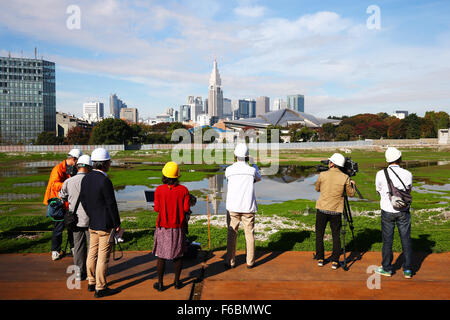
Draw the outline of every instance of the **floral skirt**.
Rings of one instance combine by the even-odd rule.
[[[186,244],[186,237],[184,229],[180,228],[171,228],[167,229],[162,227],[157,227],[154,234],[154,244],[152,253],[156,256],[160,258],[165,259],[172,260],[183,256],[187,249]]]

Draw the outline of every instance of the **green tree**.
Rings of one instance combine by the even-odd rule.
[[[339,126],[336,130],[336,140],[339,141],[347,141],[351,140],[354,136],[354,130],[352,126],[348,124],[344,124],[346,125]]]
[[[38,136],[36,140],[36,145],[57,145],[62,144],[63,140],[63,138],[59,137],[57,137],[55,132],[51,132],[43,131]]]
[[[421,119],[414,113],[409,115],[404,119],[406,126],[406,134],[405,138],[408,139],[416,139],[420,138],[421,132],[420,133],[421,123]]]
[[[131,127],[124,121],[120,119],[113,119],[109,118],[111,119],[106,119],[98,123],[94,128],[90,140],[90,144],[126,144],[132,141],[132,137],[133,133]]]

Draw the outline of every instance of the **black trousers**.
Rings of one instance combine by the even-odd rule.
[[[316,223],[315,227],[316,237],[316,258],[322,260],[324,259],[324,239],[325,229],[329,220],[332,233],[333,245],[333,250],[331,258],[331,262],[339,262],[339,258],[341,253],[341,242],[340,238],[341,224],[342,224],[341,219],[342,214],[336,215],[326,214],[321,212],[317,209],[316,218]]]
[[[54,251],[60,252],[62,248],[62,238],[63,232],[65,228],[64,221],[55,221],[54,223],[54,227],[52,235],[51,246],[51,250]],[[74,242],[73,235],[72,231],[68,231],[68,239],[70,247],[71,248],[75,247],[74,246]]]

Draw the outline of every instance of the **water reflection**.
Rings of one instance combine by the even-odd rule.
[[[301,199],[317,200],[319,193],[315,192],[314,185],[318,175],[313,167],[291,166],[283,166],[277,175],[269,176],[262,176],[262,181],[255,183],[255,189],[257,201],[260,204],[280,203],[288,200]],[[183,183],[198,199],[196,206],[192,208],[193,214],[207,214],[207,206],[206,197],[208,194],[209,209],[211,215],[226,214],[226,202],[227,181],[223,173],[210,176],[200,181],[187,182]],[[121,190],[116,190],[116,196],[119,206],[123,210],[130,210],[139,208],[150,209],[145,201],[144,190],[155,190],[155,188],[144,186],[128,186]]]

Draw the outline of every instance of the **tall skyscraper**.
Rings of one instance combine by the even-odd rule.
[[[223,98],[223,117],[230,117],[231,119],[232,111],[232,103],[231,99],[225,98]]]
[[[28,143],[36,139],[39,134],[43,131],[56,131],[56,110],[55,87],[55,63],[40,59],[15,58],[7,57],[0,57],[0,125],[1,141],[12,144],[21,142]]]
[[[180,108],[180,118],[179,120],[180,122],[187,121],[191,120],[191,109],[190,105],[181,105]]]
[[[189,96],[187,100],[187,103],[190,107],[191,117],[189,118],[195,122],[199,121],[197,119],[200,114],[203,114],[203,105],[202,98],[200,97]]]
[[[300,112],[304,112],[304,95],[296,94],[298,95],[288,95],[287,98],[287,108]]]
[[[101,121],[104,117],[104,104],[101,102],[87,102],[83,104],[83,118],[88,121],[95,122]]]
[[[126,108],[127,108],[127,106],[122,100],[118,98],[116,94],[111,94],[110,97],[110,114],[113,115],[114,118],[119,119],[120,117],[120,115],[121,109]]]
[[[263,97],[258,97],[256,100],[256,116],[262,115],[266,113],[270,112],[270,98],[265,96],[261,96]]]
[[[287,104],[284,100],[280,99],[274,99],[273,106],[272,110],[275,111],[282,109],[286,109],[287,108]]]
[[[221,87],[221,80],[217,65],[217,62],[215,58],[213,69],[210,78],[209,86],[208,101],[208,113],[211,117],[222,118],[223,116],[223,93]]]

